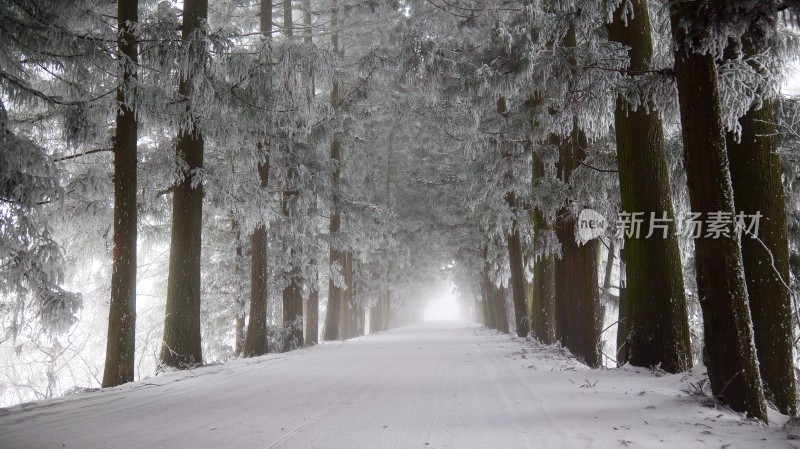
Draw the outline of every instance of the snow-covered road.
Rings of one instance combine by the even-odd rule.
[[[329,343],[288,353],[200,368],[191,372],[172,373],[116,388],[0,410],[0,448],[78,448],[340,448],[344,449],[429,448],[610,448],[617,447],[710,448],[800,447],[794,438],[800,431],[780,428],[787,418],[772,412],[772,427],[762,427],[683,392],[702,379],[699,374],[656,377],[647,370],[588,370],[555,347],[544,347],[461,322],[430,322],[340,343]]]

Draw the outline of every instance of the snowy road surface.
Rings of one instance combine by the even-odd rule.
[[[555,347],[544,347],[461,322],[430,322],[340,343],[331,343],[288,353],[200,368],[190,372],[172,373],[109,390],[82,394],[0,410],[0,448],[78,448],[340,448],[344,449],[431,448],[716,448],[799,447],[800,429],[783,429],[786,418],[772,411],[770,428],[743,420],[739,415],[717,408],[706,398],[687,394],[701,379],[699,373],[658,377],[646,370],[588,370]]]

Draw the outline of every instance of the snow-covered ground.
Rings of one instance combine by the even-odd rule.
[[[297,351],[163,375],[117,388],[0,409],[0,448],[171,448],[424,448],[704,448],[800,448],[800,429],[783,428],[787,418],[773,412],[769,428],[718,407],[697,391],[704,389],[700,368],[687,375],[658,376],[644,369],[589,370],[557,347],[538,345],[461,322],[430,322],[340,343],[330,343]]]

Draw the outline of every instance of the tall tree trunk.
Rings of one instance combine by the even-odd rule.
[[[388,329],[389,316],[391,297],[391,275],[392,259],[387,249],[385,261],[386,265],[383,282],[383,293],[379,300],[378,306],[380,311],[380,316],[378,330],[380,331]],[[390,130],[387,152],[386,175],[385,193],[387,210],[392,208],[392,185],[393,163],[394,143],[395,129]]]
[[[251,278],[250,311],[247,331],[244,344],[243,354],[246,358],[267,354],[267,305],[268,283],[267,267],[268,263],[267,254],[267,233],[264,225],[259,225],[254,231],[251,237],[252,252],[251,257]]]
[[[350,301],[350,282],[349,278],[350,274],[349,269],[349,252],[343,252],[343,259],[342,272],[345,285],[341,295],[339,317],[339,336],[342,341],[350,338],[349,327],[351,315],[350,310],[351,306]]]
[[[267,236],[267,231],[264,224],[259,224],[251,235],[251,277],[250,308],[248,326],[245,338],[243,352],[243,357],[255,357],[268,353],[267,336],[268,279]],[[269,166],[267,160],[264,165],[258,166],[261,176],[262,187],[268,183],[268,174]]]
[[[361,311],[357,296],[355,279],[356,271],[356,264],[354,258],[354,254],[350,251],[349,256],[350,275],[348,288],[349,294],[349,300],[352,306],[352,314],[350,322],[350,334],[351,338],[358,336],[358,321]]]
[[[511,285],[517,336],[522,337],[527,337],[530,330],[529,316],[528,316],[526,292],[526,283],[522,258],[521,238],[518,224],[515,220],[512,231],[507,238],[508,251],[510,260],[511,276]],[[510,207],[516,208],[516,195],[509,193],[506,197]]]
[[[306,300],[305,315],[306,318],[305,323],[305,344],[310,345],[314,345],[318,343],[319,339],[319,285],[318,275],[314,276],[309,285],[309,294]],[[304,42],[308,44],[312,44],[312,12],[310,0],[303,0],[304,22]],[[309,88],[311,98],[315,95],[315,89],[313,79]],[[317,260],[313,259],[311,264],[317,267]]]
[[[492,329],[497,329],[496,310],[491,282],[489,278],[487,265],[485,261],[488,253],[488,247],[484,243],[483,252],[484,267],[481,271],[481,293],[484,304],[484,312],[486,327]]]
[[[562,258],[557,264],[556,278],[559,301],[556,308],[559,322],[562,343],[570,349],[573,354],[592,367],[600,366],[602,361],[599,348],[602,317],[599,294],[598,281],[599,240],[595,239],[580,245],[576,242],[575,235],[576,218],[564,209],[562,217],[557,224],[557,233],[562,246]],[[561,178],[567,183],[571,182],[571,174],[585,157],[585,149],[588,145],[585,136],[576,123],[571,136],[560,144],[559,169]]]
[[[629,361],[633,366],[658,367],[672,373],[684,371],[691,366],[691,347],[681,259],[678,243],[664,143],[663,125],[655,112],[649,113],[644,106],[629,105],[621,95],[617,100],[615,115],[616,140],[622,210],[629,213],[643,212],[643,233],[625,233],[628,307],[627,337]],[[651,69],[653,50],[647,0],[632,0],[632,10],[628,17],[623,17],[626,6],[621,4],[615,11],[608,38],[629,47],[630,65],[630,76]],[[663,233],[657,226],[667,226]],[[667,222],[657,221],[665,217]],[[648,237],[651,229],[655,232]]]
[[[259,223],[251,235],[251,283],[249,321],[244,343],[243,352],[243,357],[255,357],[268,353],[267,332],[268,285],[268,275],[267,232],[265,223]],[[260,7],[260,30],[264,39],[271,39],[272,29],[272,0],[261,0]],[[270,143],[258,145],[258,149],[264,151],[264,162],[259,162],[257,168],[261,190],[265,191],[269,183],[269,159]]]
[[[168,285],[163,345],[160,358],[163,365],[178,368],[185,368],[202,364],[200,316],[202,208],[203,189],[202,182],[193,187],[194,177],[203,167],[204,141],[196,120],[192,118],[192,129],[179,130],[176,147],[177,157],[183,159],[186,168],[180,181],[174,186]],[[208,0],[185,0],[183,10],[182,38],[187,41],[195,31],[202,29],[208,10]],[[190,74],[180,81],[178,93],[182,98],[191,98],[193,81]]]
[[[343,270],[345,284],[345,288],[342,295],[340,314],[340,339],[349,339],[355,337],[356,327],[357,307],[354,296],[353,271],[353,256],[352,252],[348,251],[343,254],[344,263]]]
[[[303,336],[302,285],[299,278],[298,270],[293,268],[289,274],[290,278],[289,283],[284,289],[282,293],[283,297],[283,327],[290,329],[287,335],[288,341],[285,341],[284,350],[300,347],[304,345]]]
[[[555,256],[551,254],[543,254],[536,257],[534,264],[534,276],[532,292],[532,311],[533,327],[536,336],[542,343],[551,344],[556,341],[556,297]],[[551,228],[538,209],[532,211],[535,244],[540,246],[543,231],[551,232]],[[533,154],[533,183],[544,177],[544,166],[538,155]]]
[[[369,333],[371,334],[379,332],[382,328],[382,304],[383,292],[375,304],[370,308],[370,318]]]
[[[480,297],[474,294],[473,299],[473,308],[472,319],[475,323],[480,324],[485,326],[485,323],[483,319],[483,311],[481,305]]]
[[[772,100],[766,99],[758,110],[752,109],[739,120],[742,130],[740,141],[730,132],[726,140],[736,213],[748,216],[760,215],[758,232],[741,233],[741,247],[756,349],[761,375],[766,392],[783,414],[797,415],[797,399],[792,352],[794,339],[789,281],[789,254],[787,225],[781,165],[777,152],[778,148],[777,134]],[[757,54],[753,44],[746,41],[744,47],[748,57]]]
[[[315,277],[310,285],[308,298],[306,304],[306,315],[307,313],[305,343],[308,345],[313,345],[318,343],[319,337],[319,299],[318,278]]]
[[[506,237],[511,271],[511,286],[516,326],[516,332],[519,337],[527,337],[530,330],[529,319],[526,304],[526,283],[524,272],[519,226],[518,207],[516,195],[513,191],[508,191],[505,197],[512,214],[512,224],[510,234]],[[507,99],[501,95],[497,102],[497,113],[504,117],[508,114]],[[511,159],[509,151],[504,150],[502,155],[504,159]],[[505,177],[510,180],[511,175],[509,171]]]
[[[628,313],[629,303],[627,291],[626,272],[626,250],[622,246],[619,253],[620,270],[618,315],[617,326],[617,348],[616,355],[618,367],[624,365],[628,360],[628,338],[629,334],[628,329]]]
[[[353,300],[357,305],[356,311],[355,328],[355,337],[365,336],[365,327],[366,309],[358,298],[358,289],[357,284],[355,279],[357,272],[356,268],[358,263],[353,263],[353,291],[352,296]]]
[[[236,312],[234,334],[235,341],[234,346],[234,354],[238,356],[242,354],[245,337],[244,328],[245,330],[245,296],[237,289],[235,295],[236,295],[235,302],[237,308]],[[236,219],[232,219],[232,229],[235,241],[235,266],[234,271],[235,275],[235,279],[243,279],[243,251],[240,230],[240,224]]]
[[[117,91],[117,100],[120,110],[117,115],[114,146],[114,224],[111,291],[106,356],[102,387],[112,387],[134,380],[136,301],[137,247],[137,149],[138,123],[130,99],[126,99],[125,86],[136,77],[136,66],[138,59],[137,43],[133,34],[133,29],[138,21],[138,0],[118,0],[118,52],[130,61],[125,61],[121,84]]]
[[[575,229],[576,219],[565,206],[558,214],[560,218],[556,223],[556,233],[562,245],[562,258],[556,264],[556,292],[558,300],[556,305],[557,327],[557,336],[574,354],[588,365],[595,367],[601,365],[601,357],[599,348],[602,317],[602,309],[600,305],[598,282],[599,243],[596,239],[579,246],[575,239]],[[559,161],[557,165],[559,176],[565,183],[570,183],[571,174],[585,157],[585,149],[588,145],[586,137],[575,120],[572,133],[565,139],[552,139],[559,147]],[[567,49],[573,50],[577,48],[577,37],[574,25],[570,24],[561,44]],[[568,57],[570,65],[577,67],[577,60],[574,53]]]
[[[324,339],[329,341],[340,339],[339,328],[342,289],[335,285],[332,274],[335,266],[343,267],[343,252],[339,249],[340,243],[336,241],[340,230],[341,222],[339,207],[339,189],[341,170],[341,145],[339,136],[334,134],[330,150],[330,158],[334,165],[334,171],[332,175],[332,187],[333,195],[331,207],[329,228],[330,238],[330,262],[331,272],[328,291],[328,301],[324,333]],[[338,2],[333,0],[332,7],[332,33],[331,38],[335,55],[340,53],[338,34]],[[339,81],[334,78],[331,93],[330,103],[333,108],[337,106],[339,99]]]
[[[303,345],[303,308],[302,289],[303,281],[300,268],[295,266],[295,262],[291,260],[289,268],[289,282],[282,292],[283,306],[283,324],[284,328],[290,327],[289,340],[284,347],[285,350]],[[292,199],[298,195],[297,190],[293,188],[291,175],[294,171],[293,167],[287,167],[288,179],[282,197],[282,209],[284,217],[290,222],[292,218]],[[292,4],[291,0],[283,0],[284,35],[290,40],[293,36],[293,27]],[[290,80],[294,75],[289,75],[286,81],[286,88],[290,95],[293,84]],[[289,250],[293,255],[295,250]]]
[[[506,303],[506,288],[502,286],[498,287],[493,283],[489,283],[495,303],[495,315],[497,330],[506,334],[510,333]]]
[[[537,254],[535,258],[533,267],[534,275],[533,284],[531,288],[531,311],[532,327],[538,340],[546,344],[554,344],[559,338],[557,329],[558,321],[556,302],[556,255],[539,253],[539,247],[544,245],[545,234],[554,232],[552,224],[547,222],[540,209],[532,207],[530,212],[534,235],[534,248]],[[545,175],[543,162],[536,150],[532,148],[532,194],[536,195],[537,184],[543,180]],[[536,115],[536,109],[544,104],[544,98],[538,91],[529,96],[529,102],[531,109],[531,123],[534,130],[540,127]],[[555,135],[551,134],[543,143],[547,145],[559,146],[561,140]]]
[[[761,381],[758,370],[740,244],[735,235],[717,237],[706,234],[695,239],[696,273],[699,299],[703,313],[708,372],[713,394],[736,410],[765,421],[767,416]],[[684,148],[684,161],[692,210],[707,218],[709,213],[722,212],[732,216],[734,212],[733,194],[726,150],[715,61],[713,55],[694,52],[685,27],[709,12],[704,2],[693,1],[670,4],[672,32],[677,45],[675,56],[675,71],[678,90]]]

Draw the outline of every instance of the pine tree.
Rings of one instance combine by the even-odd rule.
[[[327,310],[324,331],[324,341],[336,340],[345,338],[339,334],[340,320],[340,310],[342,302],[342,289],[334,279],[334,270],[344,269],[344,254],[338,246],[339,242],[334,241],[338,236],[341,224],[339,196],[342,157],[341,152],[341,137],[335,134],[330,145],[330,158],[334,165],[331,186],[333,190],[333,198],[331,206],[329,229],[331,239],[329,260],[331,273],[329,281]],[[338,32],[338,2],[333,0],[332,7],[332,24],[333,30],[331,36],[333,50],[336,55],[340,55],[340,48]],[[338,79],[333,79],[330,100],[331,107],[335,109],[339,101],[339,93],[340,83]]]
[[[615,114],[615,126],[622,207],[626,213],[643,213],[644,223],[641,233],[626,232],[624,240],[626,255],[627,285],[626,332],[621,335],[626,338],[628,359],[632,365],[648,367],[657,366],[668,372],[681,372],[691,366],[689,331],[680,252],[678,244],[664,144],[663,126],[656,111],[648,111],[645,105],[629,104],[621,94],[617,99]],[[653,50],[647,0],[633,0],[632,3],[622,4],[616,9],[610,28],[609,39],[627,47],[631,61],[626,74],[633,79],[651,70]],[[667,231],[659,231],[657,219],[666,219]]]
[[[694,239],[698,293],[703,315],[708,372],[713,394],[736,410],[765,421],[767,417],[762,386],[757,365],[740,244],[735,234],[715,238],[707,233]],[[684,161],[692,210],[707,218],[709,213],[722,213],[733,217],[734,210],[733,195],[726,151],[716,67],[713,54],[702,52],[693,28],[710,12],[704,2],[692,1],[672,4],[670,8],[672,32],[677,44],[675,52],[675,73],[678,91],[684,149]]]
[[[288,349],[292,346],[298,347],[303,345],[303,310],[302,287],[303,282],[299,267],[293,266],[297,263],[293,259],[289,265],[287,274],[288,282],[282,293],[283,299],[283,328],[290,328],[289,337],[289,343],[284,349]],[[290,178],[282,196],[282,210],[284,216],[289,222],[292,218],[292,205],[299,192],[291,184],[291,175],[294,171],[293,167],[287,167]],[[293,38],[292,4],[291,0],[283,0],[283,17],[284,21],[283,32],[289,42]],[[291,82],[287,80],[287,91],[291,93]],[[289,250],[290,254],[295,251]]]
[[[602,321],[602,310],[600,306],[598,279],[599,242],[593,239],[580,246],[575,238],[576,217],[566,208],[559,214],[561,218],[556,225],[556,232],[562,248],[562,258],[556,264],[556,289],[558,301],[556,306],[558,337],[572,352],[589,366],[596,367],[601,364],[600,343],[600,329]],[[580,128],[577,120],[573,118],[573,126],[570,135],[558,141],[559,155],[558,170],[560,179],[566,184],[571,185],[573,173],[586,157],[588,142],[585,134]],[[576,55],[577,39],[575,26],[572,22],[563,40],[563,46],[569,51],[568,62],[573,68],[577,67]]]
[[[783,414],[797,414],[797,399],[793,360],[793,331],[791,297],[789,287],[789,253],[787,223],[781,165],[778,153],[778,137],[773,109],[773,100],[768,98],[763,100],[759,108],[755,105],[740,119],[741,135],[738,139],[731,131],[725,137],[736,212],[750,218],[759,214],[757,235],[754,229],[741,235],[741,248],[757,357],[765,391]],[[757,47],[753,34],[748,32],[743,39],[744,55],[751,57],[767,49]]]
[[[524,271],[519,224],[519,210],[516,195],[512,190],[506,193],[506,200],[512,215],[511,230],[506,238],[511,272],[511,286],[516,326],[516,332],[519,337],[526,337],[530,331],[529,319],[526,301],[526,283]],[[497,113],[502,116],[508,115],[507,100],[502,95],[497,102]],[[502,157],[509,160],[512,156],[505,150]]]
[[[555,255],[542,253],[538,254],[534,263],[534,278],[532,290],[532,327],[538,340],[546,344],[551,344],[556,342],[556,300]],[[537,208],[532,211],[534,231],[534,240],[537,247],[544,246],[543,241],[548,232],[552,232],[551,226],[547,222],[540,210]],[[544,177],[544,167],[540,158],[534,153],[533,158],[533,176],[534,188],[537,181]]]
[[[204,138],[195,118],[190,118],[190,123],[179,129],[176,147],[176,156],[184,165],[181,178],[174,187],[168,286],[163,346],[160,358],[162,365],[178,368],[186,368],[202,363],[202,354],[200,320],[200,280],[203,188],[200,173],[203,167]],[[191,46],[204,46],[202,36],[208,11],[208,0],[185,0],[183,10],[182,37],[185,44]],[[182,74],[178,93],[182,98],[191,99],[193,90],[192,80],[200,69],[196,67],[185,67]],[[194,112],[189,108],[186,112],[191,117]],[[201,47],[195,51],[206,52]]]
[[[138,17],[138,0],[119,0],[117,17],[119,34],[118,47],[123,70],[120,86],[117,90],[117,99],[120,109],[117,115],[114,142],[114,240],[111,293],[105,367],[102,384],[104,388],[134,381],[135,349],[136,295],[138,207],[137,200],[137,157],[138,123],[130,98],[126,98],[126,91],[131,80],[135,80],[138,60],[138,46],[134,33]]]
[[[310,345],[317,344],[319,339],[319,284],[317,270],[317,259],[313,259],[311,264],[314,268],[314,275],[310,282],[308,296],[306,301],[305,314],[306,319],[305,344]],[[303,0],[304,16],[304,42],[307,44],[312,44],[312,12],[310,0]],[[309,88],[313,96],[315,86],[312,78],[312,84]]]
[[[267,334],[268,285],[268,237],[265,223],[258,223],[251,235],[250,309],[248,325],[243,347],[243,357],[255,357],[268,353]],[[272,0],[261,0],[259,6],[259,28],[265,43],[272,39],[272,29],[273,7]],[[269,184],[270,156],[271,144],[267,142],[258,144],[257,148],[264,153],[263,160],[258,162],[257,169],[261,191],[265,194]]]

